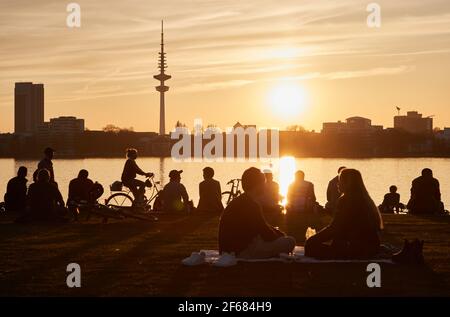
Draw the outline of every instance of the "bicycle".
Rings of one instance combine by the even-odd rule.
[[[131,193],[131,190],[127,188],[124,191],[122,182],[115,182],[110,186],[110,190],[111,194],[105,201],[106,206],[118,208],[123,209],[143,209],[145,213],[160,211],[160,203],[162,190],[159,187],[161,183],[154,180],[153,176],[146,178],[146,187],[151,188],[151,194],[149,199],[144,193],[144,200],[141,204],[137,205]],[[151,207],[153,202],[153,208]]]
[[[228,205],[232,200],[241,195],[241,191],[239,188],[241,181],[241,179],[231,179],[227,184],[227,185],[231,185],[231,190],[223,192],[222,195],[222,200],[226,199],[225,200],[226,205]],[[228,194],[228,198],[227,196]]]

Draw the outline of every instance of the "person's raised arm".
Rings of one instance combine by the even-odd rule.
[[[144,172],[137,164],[133,159],[132,163],[133,161],[133,166],[132,164],[134,171],[135,169],[136,174],[144,176],[145,175],[146,177],[147,173]]]

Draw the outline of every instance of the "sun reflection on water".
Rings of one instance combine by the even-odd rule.
[[[287,202],[287,198],[286,198],[289,186],[294,180],[296,169],[296,162],[294,157],[290,156],[284,156],[279,159],[276,165],[279,165],[274,167],[274,174],[278,174],[278,181],[280,188],[280,193],[283,197],[282,203],[281,201],[282,206],[286,206]]]

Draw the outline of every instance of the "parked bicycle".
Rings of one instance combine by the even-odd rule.
[[[241,179],[231,179],[227,184],[227,185],[231,185],[231,189],[222,193],[222,201],[225,202],[225,205],[228,205],[232,200],[241,195],[242,191],[238,188],[240,187]]]

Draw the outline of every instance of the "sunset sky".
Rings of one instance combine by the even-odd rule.
[[[164,18],[168,72],[173,77],[167,84],[171,87],[166,97],[166,126],[171,129],[178,119],[191,127],[196,117],[225,128],[237,122],[282,128],[298,123],[308,129],[320,130],[322,122],[342,120],[354,115],[371,118],[374,124],[392,126],[397,105],[402,111],[417,110],[427,115],[435,115],[435,127],[450,127],[450,0],[428,0],[376,1],[381,6],[382,28],[368,28],[366,6],[373,1],[350,0],[329,1],[321,0],[166,0],[162,1],[146,0],[77,0],[81,7],[82,28],[71,29],[66,26],[66,5],[71,1],[53,0],[1,0],[0,8],[0,132],[13,131],[14,82],[31,81],[45,84],[46,119],[67,114],[84,118],[89,129],[99,129],[109,123],[142,131],[158,131],[159,97],[154,88],[158,83],[151,77],[157,73],[157,56],[160,38],[160,20]],[[288,106],[277,104],[284,98]]]

